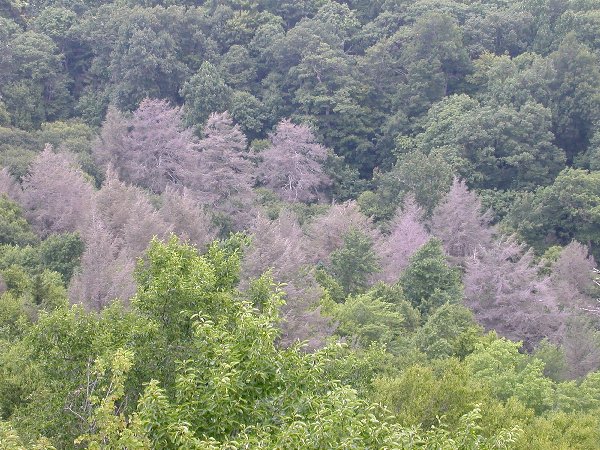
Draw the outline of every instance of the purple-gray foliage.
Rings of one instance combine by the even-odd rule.
[[[278,124],[275,131],[271,136],[271,145],[260,153],[262,160],[260,171],[263,183],[280,195],[282,199],[292,202],[311,202],[317,200],[321,190],[331,184],[331,179],[324,173],[323,164],[327,156],[327,149],[317,142],[314,135],[307,125],[296,125],[288,120],[284,120]]]
[[[120,179],[147,189],[155,193],[162,193],[168,184],[182,185],[193,176],[193,170],[197,165],[198,157],[197,144],[192,131],[183,125],[181,108],[171,108],[167,101],[145,99],[129,119],[114,108],[110,108],[102,128],[100,138],[93,148],[97,160],[105,165],[111,164],[117,172]]]
[[[79,231],[85,228],[90,219],[90,214],[94,207],[94,188],[77,165],[69,155],[60,153],[54,153],[51,146],[47,145],[43,151],[36,157],[23,181],[23,193],[21,199],[22,204],[26,212],[26,216],[40,236],[45,237],[53,233],[59,233]]]
[[[464,280],[466,303],[472,310],[477,320],[487,329],[494,329],[501,335],[516,341],[523,340],[526,348],[530,348],[545,337],[556,341],[564,331],[565,314],[560,308],[549,278],[539,275],[539,267],[531,250],[526,250],[512,238],[503,238],[498,240],[489,248],[481,247],[467,262]]]
[[[428,241],[431,237],[422,223],[423,211],[416,203],[415,199],[411,196],[407,196],[402,207],[398,209],[390,224],[390,232],[376,243],[375,250],[380,259],[382,269],[377,275],[378,279],[387,283],[396,283],[402,271],[408,266],[410,258],[418,249]]]
[[[465,259],[471,257],[481,247],[487,248],[492,244],[493,229],[490,225],[491,216],[489,212],[482,213],[481,201],[475,193],[469,191],[464,181],[455,178],[450,190],[434,210],[431,221],[431,230],[434,235],[442,240],[445,249],[449,256],[456,262],[462,263]]]

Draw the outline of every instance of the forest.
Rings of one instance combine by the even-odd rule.
[[[324,449],[539,450],[600,449],[600,219],[600,0],[1,0],[0,5],[0,450],[119,449]]]

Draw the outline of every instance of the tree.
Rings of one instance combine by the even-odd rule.
[[[526,348],[531,348],[544,338],[555,339],[559,337],[564,320],[564,313],[559,309],[555,295],[549,283],[549,278],[538,276],[539,268],[534,262],[534,256],[531,250],[527,251],[512,238],[501,238],[489,249],[480,248],[474,256],[468,260],[464,279],[466,304],[471,308],[478,322],[484,326],[486,330],[494,329],[501,335],[516,341],[523,341]]]
[[[542,251],[550,245],[557,244],[568,245],[573,239],[587,244],[591,249],[592,253],[597,257],[600,243],[597,239],[600,221],[598,205],[600,205],[600,173],[570,168],[562,171],[550,186],[538,189],[534,194],[525,195],[513,206],[506,219],[506,223],[538,251]]]
[[[263,102],[251,94],[245,91],[235,91],[232,96],[229,107],[229,111],[232,117],[239,125],[250,141],[262,135],[265,124],[269,119],[267,111]]]
[[[64,154],[53,152],[51,146],[47,146],[36,158],[23,182],[23,190],[22,203],[26,211],[26,215],[39,235],[45,237],[52,233],[71,232],[84,229],[90,219],[94,204],[94,191],[92,186],[80,169],[75,167],[71,158]]]
[[[483,212],[481,202],[475,193],[469,191],[464,181],[455,178],[452,187],[446,196],[434,210],[431,221],[431,232],[443,241],[445,251],[459,263],[474,255],[477,249],[481,247],[487,248],[491,245],[493,230],[490,225],[491,217],[490,212]]]
[[[310,255],[311,261],[315,264],[321,263],[327,265],[330,261],[330,254],[344,245],[344,237],[352,228],[356,229],[369,236],[375,242],[378,238],[377,233],[369,219],[361,213],[356,202],[350,201],[340,204],[335,204],[330,207],[325,214],[317,217],[311,222],[308,228],[307,233],[310,240]]]
[[[551,60],[535,53],[524,53],[512,58],[507,55],[501,55],[489,53],[484,53],[474,62],[475,72],[472,76],[472,80],[479,87],[476,96],[483,104],[494,104],[510,106],[518,108],[529,102],[541,104],[546,107],[550,106],[552,95],[551,83],[556,76],[556,70]]]
[[[558,144],[567,152],[568,160],[572,161],[574,156],[586,149],[592,136],[594,124],[600,119],[600,99],[597,93],[600,86],[600,73],[597,62],[597,56],[586,47],[578,42],[574,34],[568,34],[556,51],[550,56],[556,70],[556,76],[551,84],[552,102],[552,111],[554,130]]]
[[[600,367],[600,335],[594,323],[596,319],[589,320],[583,317],[576,318],[569,321],[562,345],[563,345],[568,369],[567,372],[570,378],[580,378],[589,373],[596,372]]]
[[[68,233],[60,235],[54,234],[49,236],[39,245],[39,255],[42,266],[61,275],[63,283],[68,284],[80,264],[82,254],[85,248],[85,244],[78,233]]]
[[[331,253],[331,272],[334,277],[344,289],[346,294],[362,292],[367,288],[369,281],[374,274],[380,270],[379,262],[376,254],[373,249],[373,240],[366,234],[356,228],[352,227],[343,236],[343,246]]]
[[[334,303],[325,309],[326,314],[331,315],[337,323],[336,334],[349,339],[352,346],[366,348],[376,342],[384,344],[391,349],[395,349],[397,345],[396,341],[404,330],[404,317],[396,306],[376,297],[371,293],[362,294],[349,296],[344,303]]]
[[[370,67],[366,70],[375,78],[378,95],[383,100],[391,103],[395,111],[400,110],[409,117],[417,117],[426,113],[430,106],[444,97],[458,91],[464,82],[464,78],[471,70],[471,64],[463,42],[462,32],[455,18],[448,13],[428,11],[415,18],[411,27],[401,27],[390,36],[382,39],[367,52],[367,63]]]
[[[224,76],[224,79],[227,85],[235,89],[242,90],[250,90],[250,88],[257,78],[257,71],[256,64],[246,47],[239,45],[232,45],[226,53],[222,57],[220,64],[220,69]],[[210,112],[223,112],[216,109]]]
[[[432,107],[427,114],[425,129],[417,138],[417,147],[427,154],[437,150],[450,162],[457,173],[475,186],[484,188],[523,189],[546,183],[564,167],[565,161],[564,151],[556,147],[552,130],[552,116],[549,108],[533,100],[527,100],[522,104],[499,104],[494,100],[487,103],[481,103],[464,94],[448,97]]]
[[[175,234],[179,236],[182,240],[190,243],[199,249],[203,249],[216,238],[216,231],[210,215],[195,199],[193,194],[188,189],[184,188],[180,192],[171,187],[167,187],[161,198],[162,203],[159,212],[166,223],[170,224]]]
[[[183,86],[180,92],[185,101],[185,106],[186,122],[188,126],[202,126],[209,117],[211,113],[217,112],[221,113],[227,109],[232,91],[226,84],[218,70],[214,65],[207,61],[204,61],[197,73],[192,76]]]
[[[322,164],[327,156],[327,149],[315,141],[315,137],[306,125],[295,125],[287,119],[279,123],[275,131],[271,136],[271,145],[260,153],[261,161],[259,168],[265,184],[279,194],[284,200],[294,202],[311,202],[319,199],[319,190],[327,186],[330,182],[323,170]]]
[[[434,426],[438,423],[438,419],[441,414],[452,428],[461,421],[461,416],[474,408],[478,404],[485,410],[489,401],[489,392],[485,385],[473,377],[470,370],[455,359],[439,360],[432,365],[416,364],[408,367],[398,375],[392,376],[382,376],[374,379],[374,399],[387,407],[406,426],[421,424],[425,427]]]
[[[587,152],[585,156],[586,161],[589,165],[589,169],[594,170],[600,170],[600,130],[595,130],[591,137],[589,146]]]
[[[327,325],[328,320],[321,317],[318,306],[322,291],[315,280],[313,272],[309,268],[309,258],[304,234],[294,214],[288,211],[282,211],[277,219],[272,221],[262,216],[258,216],[248,231],[252,234],[250,247],[246,250],[242,264],[242,286],[248,286],[248,281],[267,273],[278,283],[286,283],[284,288],[286,304],[282,310],[283,319],[282,330],[282,343],[288,346],[298,341],[309,340],[312,349],[322,346],[325,336],[329,336],[331,327]]]
[[[528,359],[528,355],[518,352],[522,345],[518,342],[512,342],[503,338],[497,338],[492,335],[489,340],[477,344],[475,351],[465,358],[465,363],[468,369],[472,372],[475,379],[486,383],[496,397],[504,401],[514,396],[526,406],[535,410],[539,414],[552,408],[553,384],[551,380],[543,376],[544,365],[541,360],[534,358]]]
[[[389,234],[385,236],[376,243],[375,249],[381,260],[382,272],[376,276],[386,283],[393,283],[397,282],[403,270],[408,266],[410,259],[414,253],[430,239],[430,236],[422,223],[423,213],[422,209],[417,206],[412,196],[408,195],[405,199],[402,208],[398,208],[395,216],[389,225]]]
[[[333,45],[320,40],[312,43],[303,48],[300,62],[289,70],[288,76],[294,87],[294,99],[298,107],[298,117],[306,119],[310,118],[315,124],[315,132],[321,137],[324,144],[330,147],[335,147],[338,153],[360,170],[362,175],[368,174],[377,162],[373,154],[374,123],[377,113],[369,108],[364,99],[369,89],[354,72],[354,66],[351,59],[337,42]],[[323,27],[331,27],[330,23]]]
[[[449,266],[441,241],[433,237],[411,256],[409,264],[400,277],[400,283],[408,301],[424,315],[431,314],[437,308],[447,303],[455,304],[461,302],[463,297],[463,287],[458,269]]]
[[[97,163],[106,168],[108,166],[112,164],[116,167],[122,167],[125,163],[126,149],[125,138],[128,132],[128,118],[113,105],[109,105],[107,109],[105,118],[100,129],[98,138],[94,141],[92,149],[93,154]]]
[[[600,311],[594,298],[598,296],[598,287],[594,282],[596,264],[593,256],[589,255],[589,249],[575,240],[568,245],[562,249],[558,258],[551,266],[551,281],[556,293],[558,301],[566,308],[570,308],[581,309],[584,313],[598,314]]]
[[[441,359],[453,356],[463,358],[474,351],[476,343],[480,340],[482,329],[475,321],[473,315],[469,309],[460,304],[452,304],[448,303],[439,307],[428,317],[426,322],[417,331],[414,335],[414,344],[431,358]]]
[[[118,180],[114,172],[110,171],[102,187],[97,194],[97,214],[107,228],[108,231],[119,244],[119,249],[125,249],[133,259],[140,256],[147,247],[152,238],[156,236],[163,238],[167,236],[171,230],[171,226],[167,223],[151,203],[145,192],[137,187],[126,184]]]
[[[71,101],[71,97],[67,88],[68,78],[65,72],[63,63],[64,57],[50,37],[38,32],[29,30],[21,33],[17,33],[5,42],[6,49],[0,59],[0,65],[6,65],[6,70],[1,91],[5,103],[11,115],[13,124],[26,129],[38,128],[43,121],[59,119],[68,115]]]
[[[194,178],[190,183],[193,190],[198,193],[198,198],[202,203],[229,213],[245,208],[252,203],[254,195],[252,190],[255,176],[253,165],[249,158],[246,139],[238,125],[235,125],[227,112],[220,114],[212,114],[209,118],[204,129],[204,135],[197,146],[200,151]]]
[[[506,54],[515,55],[525,52],[531,45],[535,36],[535,31],[533,25],[535,19],[530,11],[524,9],[522,3],[501,5],[488,4],[486,8],[470,17],[466,21],[463,28],[464,32],[464,39],[471,55],[478,55],[484,52],[488,52],[498,55]]]
[[[288,211],[283,211],[276,220],[272,221],[262,216],[258,216],[248,230],[253,238],[250,248],[246,251],[242,267],[242,274],[246,277],[257,278],[268,270],[272,270],[273,279],[278,282],[290,282],[308,262],[303,232],[294,214]]]
[[[407,194],[412,194],[418,205],[423,208],[425,217],[429,217],[438,203],[450,188],[454,174],[453,168],[445,159],[442,152],[433,152],[427,155],[418,149],[404,154],[400,154],[394,168],[386,173],[374,173],[374,184],[377,189],[373,194],[367,191],[360,196],[358,200],[362,210],[368,215],[378,219],[391,219]]]
[[[131,118],[123,123],[117,112],[112,112],[103,126],[107,131],[101,133],[102,138],[95,147],[95,154],[105,167],[109,164],[113,166],[122,180],[148,189],[160,195],[168,184],[183,185],[189,182],[191,175],[190,170],[197,166],[198,154],[195,148],[195,141],[191,130],[183,127],[181,109],[170,107],[166,101],[145,99],[133,114]]]
[[[0,195],[0,244],[13,244],[22,246],[35,243],[37,239],[36,235],[32,232],[31,227],[23,216],[23,212],[20,206],[16,203],[12,201],[5,195]]]
[[[119,20],[115,17],[111,18],[120,30],[116,31],[108,68],[111,80],[110,90],[111,96],[117,105],[126,110],[132,110],[144,99],[149,97],[166,99],[173,101],[177,99],[179,90],[189,71],[178,55],[179,43],[173,34],[171,28],[157,26],[157,17],[148,17],[144,19],[154,22],[150,27],[140,20],[140,12],[151,15],[146,11],[136,8],[127,11],[129,22],[120,27]]]
[[[123,251],[119,249],[118,243],[111,234],[108,229],[100,219],[95,218],[83,234],[86,247],[81,259],[81,266],[71,281],[69,289],[69,296],[72,302],[82,304],[90,309],[99,311],[116,299],[127,301],[133,296],[135,289],[133,278],[134,260]]]
[[[2,168],[0,171],[0,194],[7,196],[7,198],[13,201],[18,201],[21,194],[21,190],[19,186],[16,181],[7,168]]]

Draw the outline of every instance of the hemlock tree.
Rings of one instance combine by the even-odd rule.
[[[405,200],[402,208],[398,208],[395,216],[389,225],[390,231],[388,235],[383,237],[375,244],[375,249],[381,260],[382,271],[377,276],[378,279],[387,283],[393,283],[397,282],[403,270],[408,266],[411,256],[429,240],[430,236],[421,221],[423,217],[423,210],[418,207],[412,195],[408,195]]]
[[[557,260],[552,264],[550,278],[552,284],[556,292],[557,299],[564,307],[578,309],[589,314],[600,314],[600,309],[598,303],[595,299],[598,295],[598,286],[594,283],[596,263],[593,256],[589,255],[589,249],[585,246],[577,241],[573,241],[561,250],[560,254]]]
[[[580,378],[591,372],[599,371],[600,365],[600,333],[594,323],[596,319],[588,319],[584,317],[576,317],[569,321],[562,345],[564,349],[568,375],[572,378]]]
[[[378,233],[374,228],[371,220],[361,213],[355,201],[349,201],[342,204],[335,204],[330,207],[325,214],[317,217],[312,221],[308,227],[307,233],[310,243],[310,252],[309,256],[312,262],[316,264],[320,263],[327,264],[330,262],[330,254],[343,246],[344,240],[344,235],[353,228],[357,229],[369,236],[375,241],[378,239]]]
[[[482,248],[471,258],[467,261],[466,272],[464,278],[466,303],[472,310],[478,322],[488,330],[494,329],[501,335],[516,341],[522,340],[527,348],[531,348],[545,337],[555,339],[560,336],[566,314],[559,309],[555,295],[547,277],[538,276],[540,268],[534,262],[534,256],[531,250],[527,251],[512,238],[501,238],[488,249]]]
[[[26,211],[26,215],[39,235],[45,237],[52,233],[71,232],[84,229],[90,219],[94,206],[94,189],[81,170],[75,166],[74,162],[68,155],[54,153],[51,146],[47,146],[36,158],[23,182],[23,190],[22,203]]]
[[[323,343],[323,333],[328,337],[330,328],[327,324],[328,320],[322,318],[318,310],[319,300],[323,293],[317,283],[309,266],[309,258],[304,234],[294,214],[288,211],[282,211],[277,219],[272,221],[262,216],[257,217],[248,231],[252,234],[250,247],[246,250],[242,264],[242,287],[248,286],[250,280],[259,278],[262,274],[268,271],[276,283],[286,283],[284,288],[286,303],[282,310],[283,319],[282,330],[282,343],[287,346],[299,340],[309,340],[311,348],[320,347]]]
[[[260,153],[262,160],[259,169],[266,185],[280,195],[284,200],[292,202],[312,202],[319,199],[319,191],[330,184],[330,181],[324,172],[323,165],[327,157],[327,149],[318,143],[310,129],[304,125],[296,125],[287,120],[279,123],[275,131],[271,136],[271,145]]]
[[[198,198],[201,202],[229,213],[247,207],[252,203],[254,195],[253,190],[255,171],[247,150],[247,141],[239,126],[234,124],[229,114],[226,112],[218,114],[211,114],[203,131],[203,137],[198,144],[199,153],[197,162],[198,166],[194,171],[194,177],[190,182],[191,189],[198,193]]]
[[[85,250],[81,258],[81,265],[71,282],[69,288],[69,296],[72,302],[81,304],[90,309],[99,311],[105,307],[112,301],[118,299],[126,301],[133,296],[135,289],[133,278],[134,260],[119,248],[118,242],[113,236],[101,219],[95,218],[84,232]]]
[[[22,193],[20,187],[16,181],[7,168],[2,168],[0,171],[0,194],[4,194],[10,199],[14,201],[19,201],[21,193]]]
[[[486,248],[491,245],[493,230],[490,226],[491,214],[482,212],[481,202],[475,193],[469,191],[464,181],[455,178],[451,189],[434,210],[431,221],[431,232],[443,241],[445,251],[458,262],[463,262],[465,258],[471,257],[480,246]]]
[[[308,262],[305,239],[304,234],[294,214],[288,211],[283,211],[277,219],[272,221],[263,216],[257,217],[249,229],[252,240],[250,247],[245,253],[242,265],[242,274],[248,278],[256,278],[268,270],[272,270],[273,279],[278,282],[287,282],[293,279]]]
[[[180,191],[168,186],[161,196],[162,203],[159,212],[165,222],[171,225],[173,232],[179,236],[182,240],[190,243],[199,249],[203,249],[216,238],[217,233],[210,214],[198,202],[193,194],[188,189],[184,188]]]
[[[117,241],[120,247],[126,249],[133,258],[140,256],[147,247],[152,237],[157,236],[162,239],[167,236],[171,230],[171,226],[163,218],[151,203],[145,192],[136,186],[131,186],[117,179],[115,172],[109,171],[102,188],[96,193],[97,213],[106,226],[108,230]]]
[[[197,167],[198,152],[195,147],[195,140],[191,130],[184,127],[180,108],[171,108],[166,101],[145,99],[124,124],[117,113],[112,112],[103,125],[102,137],[107,137],[96,144],[94,151],[99,161],[105,165],[112,165],[122,180],[148,189],[160,195],[168,184],[185,185],[193,174],[193,168]]]

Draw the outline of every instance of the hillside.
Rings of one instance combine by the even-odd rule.
[[[0,4],[0,449],[255,449],[600,449],[600,273],[596,268],[600,244],[600,2],[593,0],[300,0],[114,0],[8,0]]]

